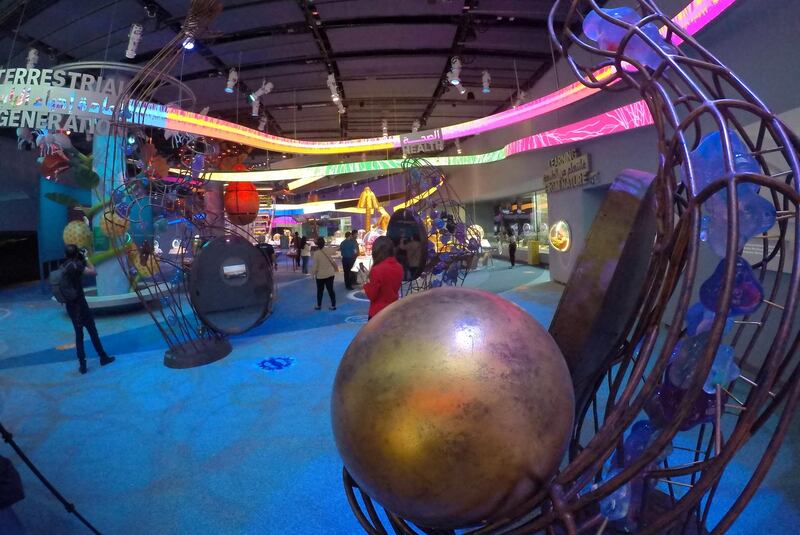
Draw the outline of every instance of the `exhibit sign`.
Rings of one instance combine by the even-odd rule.
[[[11,68],[0,70],[0,127],[14,127],[51,130],[62,129],[83,133],[108,134],[116,105],[125,87],[125,81],[83,73],[57,69],[41,69]],[[155,125],[166,124],[166,106],[130,100],[125,115],[130,122]]]
[[[573,149],[563,154],[555,157],[550,160],[548,169],[544,175],[544,179],[545,189],[547,193],[555,192],[576,187],[581,187],[588,183],[593,183],[596,174],[591,173],[589,155],[580,153],[577,149]]]
[[[426,153],[440,152],[444,150],[444,139],[442,129],[437,129],[407,134],[401,136],[401,146],[404,158],[408,157],[415,154]]]

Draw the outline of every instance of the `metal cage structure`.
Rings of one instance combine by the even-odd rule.
[[[423,158],[408,158],[403,161],[402,166],[404,175],[406,196],[405,207],[413,211],[426,230],[427,246],[420,275],[412,280],[405,282],[402,289],[402,296],[443,286],[462,286],[469,272],[473,269],[481,238],[471,235],[472,224],[468,214],[458,196],[449,184],[442,169],[431,164]]]
[[[800,366],[796,357],[800,335],[796,314],[800,292],[798,156],[799,138],[730,70],[660,10],[653,0],[628,0],[635,8],[603,9],[596,0],[554,0],[548,27],[555,49],[585,86],[605,91],[631,91],[640,94],[653,117],[658,139],[658,171],[653,185],[657,231],[643,287],[630,289],[639,294],[620,342],[589,371],[599,378],[587,402],[579,406],[567,462],[545,487],[525,503],[525,515],[459,530],[470,535],[619,533],[664,534],[724,533],[747,506],[772,464],[800,400]],[[419,527],[376,505],[344,470],[344,484],[349,503],[365,532],[375,535],[387,533],[445,535],[455,531]],[[736,496],[724,503],[715,500],[733,459],[754,436],[760,436],[758,461],[738,484],[725,483],[727,494]],[[729,357],[727,369],[719,372],[720,355]],[[556,13],[567,18],[557,26],[554,22]],[[622,512],[618,505],[626,495],[628,502]]]
[[[222,209],[210,211],[205,200],[211,163],[220,156],[217,141],[171,132],[173,144],[178,146],[178,169],[167,173],[167,160],[157,155],[152,143],[144,144],[134,158],[126,158],[123,145],[129,136],[139,131],[140,118],[152,113],[159,113],[159,105],[152,103],[154,94],[181,57],[183,41],[200,36],[223,8],[217,0],[193,0],[180,32],[133,77],[119,96],[104,153],[106,181],[103,200],[108,207],[101,216],[109,229],[138,225],[152,232],[152,239],[145,239],[138,243],[112,236],[111,243],[121,267],[132,282],[132,286],[168,345],[164,363],[169,367],[189,367],[205,364],[226,356],[231,350],[227,335],[242,332],[259,324],[270,314],[274,289],[271,265],[256,247],[257,256],[245,246],[244,241],[255,241],[242,226],[230,220]],[[199,290],[190,278],[208,244],[222,242],[232,247],[236,245],[254,262],[248,274],[259,279],[259,286],[266,301],[263,307],[227,322],[209,321],[207,311],[197,309]],[[174,224],[171,244],[158,243],[159,234]],[[221,279],[235,271],[234,266],[219,266]],[[159,245],[164,245],[168,252],[159,252]],[[212,261],[220,262],[218,251]],[[146,279],[148,284],[138,284],[139,279]]]

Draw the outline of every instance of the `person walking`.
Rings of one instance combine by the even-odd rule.
[[[289,255],[292,256],[293,267],[293,271],[299,268],[301,260],[300,257],[300,242],[301,240],[298,232],[295,232],[293,237],[291,241],[291,246],[289,250]]]
[[[311,254],[311,244],[307,237],[303,236],[300,241],[300,248],[299,252],[302,263],[302,274],[308,274],[308,265]]]
[[[352,290],[354,289],[355,275],[352,271],[352,269],[358,256],[359,247],[354,235],[349,231],[345,233],[345,239],[340,245],[340,251],[342,258],[344,282],[347,289]]]
[[[369,278],[362,288],[370,301],[368,316],[369,320],[399,298],[399,292],[402,285],[404,271],[403,267],[396,259],[394,255],[394,244],[388,236],[381,236],[375,240],[372,249],[373,264],[369,272]]]
[[[85,354],[83,328],[87,330],[95,350],[98,354],[101,367],[109,364],[116,359],[112,356],[108,356],[101,343],[92,313],[86,300],[81,278],[84,275],[96,275],[97,273],[94,267],[86,257],[84,251],[79,250],[75,244],[70,244],[65,247],[66,261],[62,268],[62,289],[66,302],[66,309],[74,327],[76,351],[79,362],[79,373],[84,374],[88,372]]]
[[[313,254],[311,271],[316,281],[317,293],[317,304],[314,310],[320,310],[321,308],[324,288],[327,290],[331,303],[330,310],[336,310],[336,297],[333,286],[335,273],[338,271],[338,267],[333,259],[324,251],[325,243],[324,238],[318,237],[315,242],[318,248]]]
[[[509,242],[508,249],[509,257],[511,265],[510,264],[510,269],[515,267],[515,257],[517,246],[515,235],[512,232],[509,236]]]

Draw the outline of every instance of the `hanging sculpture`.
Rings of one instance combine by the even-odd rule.
[[[368,233],[372,230],[372,212],[380,208],[379,202],[376,196],[369,186],[366,186],[358,197],[357,208],[365,210],[364,230]]]
[[[405,253],[403,245],[404,237],[408,238],[407,242],[413,242],[417,233],[420,238],[419,264],[413,264],[420,269],[407,270],[402,291],[404,295],[415,292],[443,286],[461,286],[469,271],[473,269],[476,256],[480,246],[480,239],[467,229],[472,226],[471,222],[462,220],[466,213],[458,197],[446,181],[441,169],[431,165],[424,159],[412,158],[403,162],[405,178],[406,201],[401,209],[405,215],[399,217],[397,208],[388,226],[387,233],[399,248],[401,253]],[[422,230],[418,233],[414,229],[414,225]],[[393,223],[396,219],[397,227],[393,230]],[[415,247],[411,254],[418,254]],[[411,225],[411,219],[417,222]]]
[[[800,294],[798,183],[800,140],[727,68],[657,8],[653,0],[629,0],[641,13],[627,7],[602,9],[595,0],[555,0],[548,27],[556,48],[585,86],[602,90],[634,89],[644,96],[658,134],[659,168],[652,185],[657,228],[644,283],[632,299],[625,330],[611,352],[585,363],[581,375],[600,377],[589,396],[578,404],[567,463],[520,507],[497,518],[507,501],[486,493],[485,514],[459,523],[397,514],[390,499],[382,517],[371,498],[387,495],[358,481],[363,459],[346,457],[345,489],[358,521],[369,534],[392,532],[406,535],[424,533],[451,534],[456,527],[475,534],[596,533],[688,534],[726,531],[748,503],[770,468],[800,399],[800,368],[796,356],[800,336],[795,322]],[[717,502],[723,478],[736,453],[756,434],[761,451],[749,453],[758,463],[743,481],[741,472],[724,482],[725,501]],[[431,441],[396,450],[395,455],[432,456]],[[441,382],[464,381],[460,366],[439,369]],[[434,228],[447,228],[440,215],[420,210]],[[431,415],[447,406],[444,402],[424,406]],[[501,458],[509,444],[502,444],[491,454]],[[408,489],[409,496],[422,496],[425,488]],[[541,438],[531,434],[528,447],[534,448]],[[600,59],[593,66],[581,63],[588,57]],[[394,422],[405,422],[403,414],[393,413]],[[585,38],[574,33],[581,24]],[[406,504],[402,513],[416,510]]]
[[[136,143],[138,149],[122,148],[129,137],[135,141],[133,119],[147,112],[164,75],[182,55],[181,42],[200,36],[223,8],[217,0],[193,0],[180,33],[127,84],[114,109],[114,123],[103,152],[94,156],[104,162],[101,187],[107,206],[100,224],[133,288],[169,346],[164,362],[167,367],[182,368],[206,364],[226,356],[232,349],[226,337],[257,326],[270,312],[273,293],[272,267],[261,252],[251,244],[254,239],[241,227],[254,219],[258,211],[258,197],[252,184],[233,183],[225,194],[224,209],[207,203],[207,173],[212,163],[235,168],[247,154],[234,144],[227,144],[221,152],[215,142],[195,136],[177,141],[177,173],[171,172],[169,163],[152,142]],[[122,160],[126,157],[137,162],[126,168]],[[119,168],[121,172],[107,172]]]

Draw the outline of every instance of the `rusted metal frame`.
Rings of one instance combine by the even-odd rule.
[[[757,410],[749,410],[742,413],[737,422],[736,426],[730,435],[725,448],[715,456],[712,468],[704,472],[697,484],[674,506],[673,511],[684,513],[700,499],[708,487],[720,477],[725,467],[732,457],[750,436],[753,423],[757,417]],[[759,407],[769,397],[769,390],[765,383],[771,383],[777,371],[776,360],[776,354],[784,349],[793,317],[788,317],[784,314],[778,327],[778,331],[759,374],[759,386],[752,389],[747,403],[749,407]],[[795,271],[792,278],[789,294],[790,306],[796,309],[798,289],[800,282],[800,272]],[[668,527],[670,518],[665,516],[656,520],[655,524],[648,526],[643,533],[658,533],[658,529]],[[773,440],[782,440],[782,436],[776,432],[773,436]],[[790,316],[794,316],[793,311],[786,311]],[[793,388],[800,388],[796,383]]]
[[[566,530],[567,535],[577,535],[577,528],[574,516],[570,510],[566,506],[564,493],[558,484],[552,484],[550,490],[550,496],[556,516],[561,520]]]
[[[364,514],[359,504],[354,492],[354,488],[358,488],[357,485],[344,467],[343,469],[343,482],[346,496],[351,509],[362,528],[370,535],[388,535],[376,514],[373,520],[374,524],[370,522]],[[364,500],[365,504],[369,502],[369,498],[362,492],[362,497]],[[370,513],[370,517],[374,516]],[[374,512],[374,508],[371,510]]]
[[[753,433],[757,432],[765,424],[783,402],[788,394],[787,393],[794,383],[800,381],[800,362],[797,362],[789,378],[785,381],[786,388],[781,388],[776,395],[761,412],[757,421],[753,427]],[[797,351],[800,343],[800,332],[796,334],[794,342],[783,361],[779,370],[779,377],[790,364],[793,356]]]
[[[161,49],[154,59],[150,70],[143,69],[133,77],[118,97],[112,121],[110,136],[120,136],[127,133],[127,121],[122,114],[122,110],[127,110],[127,102],[132,99],[142,102],[146,102],[148,96],[156,85],[153,79],[159,78],[152,69],[157,65],[162,65],[159,70],[163,73],[173,67],[177,62],[177,50],[180,36],[176,35],[171,42]],[[186,342],[186,333],[181,330],[177,332],[170,323],[162,307],[157,308],[163,321],[159,321],[152,307],[141,290],[135,286],[134,291],[152,319],[167,344],[173,347]],[[122,252],[115,240],[111,239],[110,243],[115,252],[115,256],[122,270],[127,271]],[[112,169],[116,167],[114,160],[117,158],[116,144],[109,144],[106,148],[106,158],[112,156]],[[103,189],[103,202],[110,202],[110,210],[115,210],[112,193]],[[109,188],[115,190],[115,183],[113,178]],[[140,113],[135,108],[133,114]]]
[[[665,432],[661,434],[668,438],[665,440],[660,437],[652,447],[647,450],[652,450],[653,456],[657,455],[660,452],[674,433],[680,421],[685,415],[684,414],[677,418],[676,417],[675,429],[671,432]],[[642,465],[636,468],[642,468],[652,459],[647,459],[648,455],[645,453],[633,464],[638,464]],[[613,482],[614,480],[621,481],[626,481],[623,478],[624,473],[621,473],[607,483],[608,487],[614,487]],[[710,352],[707,352],[706,359],[708,365],[709,369],[711,364],[710,356]],[[670,345],[669,339],[665,345],[665,348],[670,348],[670,352],[673,345],[674,347],[674,341]],[[632,474],[637,470],[626,470],[623,472],[628,472]],[[681,308],[685,307],[679,307],[678,315],[682,316]],[[677,324],[682,324],[682,317],[681,317],[679,321],[675,322]],[[696,238],[693,242],[694,246],[693,249],[696,248]],[[695,216],[695,226],[697,226],[697,222],[698,218]],[[653,375],[657,377],[661,373],[654,373]],[[677,335],[673,326],[672,332]],[[684,299],[686,299],[686,293],[684,289]],[[688,402],[684,408],[688,409]],[[628,384],[634,384],[634,381],[632,381]],[[591,497],[604,497],[602,496],[593,496]],[[587,499],[582,497],[582,501]],[[659,442],[663,442],[663,444],[658,444]],[[654,382],[651,378],[650,381],[654,383]],[[721,329],[719,329],[720,333],[721,335]],[[644,397],[643,395],[639,397]],[[644,401],[642,398],[642,403]],[[688,401],[687,399],[683,401]],[[697,377],[694,378],[697,380]],[[691,401],[693,401],[693,397],[692,399]],[[678,411],[681,412],[683,411]]]
[[[785,408],[779,420],[778,427],[774,433],[765,452],[762,456],[754,473],[732,506],[712,531],[712,535],[723,535],[741,513],[752,498],[772,465],[793,418],[794,413],[800,400],[800,381],[793,384],[793,386]]]
[[[651,335],[649,342],[643,345],[640,355],[644,352],[646,357],[639,359],[631,376],[631,380],[621,398],[621,408],[615,409],[605,424],[611,428],[627,428],[627,424],[639,413],[645,400],[649,398],[666,366],[671,350],[677,340],[679,333],[674,324],[667,335],[667,342],[664,346],[652,372],[638,396],[628,405],[628,399],[632,394],[631,384],[638,382],[647,362],[655,337]],[[683,418],[688,414],[691,404],[695,399],[688,395],[684,400],[676,418],[669,428],[664,430],[654,442],[630,465],[597,489],[577,498],[574,503],[569,504],[570,509],[576,510],[590,502],[601,499],[610,494],[621,484],[631,479],[656,457],[664,448],[674,434]],[[613,449],[617,436],[608,434],[607,438],[602,435],[597,435],[582,453],[588,466],[584,467],[580,464],[581,458],[576,459],[558,479],[563,480],[570,478],[572,472],[585,471],[590,467],[592,473],[596,472],[600,465]],[[680,298],[684,306],[679,306],[676,313],[679,317],[678,324],[682,323],[684,310],[688,304],[690,293],[685,286]],[[686,263],[696,264],[697,256],[695,247],[690,247],[690,253]],[[574,485],[567,496],[575,496],[580,489],[578,485]],[[699,228],[699,221],[695,217],[694,225]],[[617,422],[628,422],[623,426],[618,426]],[[699,384],[699,375],[692,380]],[[665,304],[668,297],[661,298]],[[663,311],[663,306],[658,308]]]

